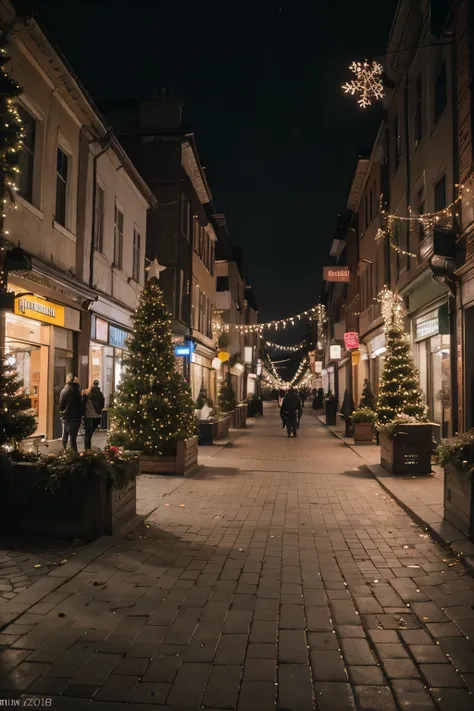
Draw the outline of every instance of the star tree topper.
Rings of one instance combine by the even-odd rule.
[[[160,273],[168,267],[160,265],[156,257],[152,262],[150,266],[146,267],[146,270],[150,279],[154,277],[158,280],[160,279]]]
[[[383,67],[374,60],[371,65],[366,60],[363,62],[353,62],[349,68],[356,75],[355,79],[342,85],[343,90],[351,95],[360,94],[360,98],[358,100],[358,104],[363,108],[369,107],[374,99],[382,99],[384,96],[384,90],[382,82],[380,78],[383,72]]]

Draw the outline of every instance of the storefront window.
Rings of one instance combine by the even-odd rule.
[[[116,391],[120,385],[123,375],[124,371],[123,358],[124,352],[120,349],[115,349],[115,357],[114,380],[114,391]]]
[[[446,335],[431,339],[432,343],[431,363],[433,398],[433,420],[441,426],[441,437],[447,437],[452,436],[451,425],[450,351],[449,344],[450,337]]]
[[[72,351],[56,348],[54,354],[54,402],[53,425],[53,438],[59,438],[62,432],[62,428],[59,407],[59,400],[60,394],[65,385],[67,376],[70,374],[74,375],[74,359]]]
[[[49,340],[50,328],[27,318],[7,313],[5,347],[7,362],[23,382],[25,391],[31,399],[31,407],[37,419],[37,428],[35,434],[46,436],[47,432],[48,367],[49,355]]]
[[[113,391],[114,375],[114,349],[109,346],[102,346],[94,343],[91,347],[90,364],[91,382],[97,378],[105,399],[106,407],[110,406],[111,396]]]

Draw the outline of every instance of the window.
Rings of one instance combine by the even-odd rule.
[[[434,92],[434,123],[436,124],[441,116],[447,104],[447,80],[446,63],[443,64],[435,83]]]
[[[436,184],[434,188],[434,210],[437,211],[442,210],[446,205],[446,178],[444,175]]]
[[[372,187],[369,192],[369,221],[371,221],[373,216],[373,196]]]
[[[140,283],[141,264],[141,235],[135,228],[133,234],[133,278],[136,282]]]
[[[401,157],[401,133],[400,122],[399,109],[395,115],[394,128],[394,136],[395,158],[395,169],[397,169],[400,163]]]
[[[416,79],[415,86],[415,100],[414,123],[414,148],[418,145],[422,137],[423,124],[422,107],[422,84],[421,75]]]
[[[374,216],[378,214],[379,208],[379,199],[377,196],[377,183],[374,179],[373,188],[374,208]]]
[[[214,275],[215,269],[215,246],[214,241],[211,241],[210,248],[211,252],[210,261],[210,271],[211,275]]]
[[[23,149],[21,153],[18,166],[20,171],[18,181],[18,194],[32,204],[33,192],[34,156],[35,149],[36,127],[36,120],[24,107],[19,104],[17,108],[22,122],[24,135],[23,142]]]
[[[198,255],[199,253],[199,240],[200,228],[198,218],[195,216],[193,216],[193,244],[194,250]]]
[[[116,203],[115,208],[114,231],[114,265],[122,269],[123,261],[123,248],[124,226],[124,216]]]
[[[183,194],[181,194],[181,230],[189,242],[190,236],[191,224],[191,215],[190,206],[188,202]]]
[[[104,189],[96,183],[95,198],[94,245],[95,249],[103,253],[104,222],[105,196]]]
[[[56,202],[55,221],[66,228],[67,210],[67,197],[69,157],[59,146],[57,149],[57,164],[56,187]]]

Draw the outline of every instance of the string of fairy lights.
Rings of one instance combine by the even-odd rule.
[[[278,350],[284,352],[297,352],[308,346],[304,341],[303,341],[295,345],[284,345],[272,342],[273,341],[264,340],[262,339],[264,346],[273,349]]]
[[[287,389],[291,387],[296,387],[301,388],[305,387],[312,377],[312,373],[308,373],[309,363],[307,357],[303,357],[292,379],[288,381],[282,379],[276,370],[275,365],[267,354],[266,361],[261,362],[261,377],[267,384],[276,389]]]

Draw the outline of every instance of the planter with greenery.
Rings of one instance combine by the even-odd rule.
[[[384,288],[379,298],[381,302],[386,344],[386,351],[384,367],[381,377],[377,405],[377,427],[380,434],[381,454],[381,465],[395,474],[426,474],[431,472],[433,424],[428,422],[419,384],[419,378],[410,349],[409,338],[405,330],[403,316],[403,299],[398,295]]]
[[[102,535],[113,535],[136,515],[136,477],[138,470],[137,458],[126,454],[118,447],[109,447],[101,451],[93,450],[78,454],[70,450],[49,455],[15,455],[13,465],[13,475],[4,490],[2,500],[1,526],[9,530],[25,531],[77,538],[96,538]]]
[[[447,440],[442,440],[436,451],[437,461],[445,467],[444,492],[444,517],[465,535],[474,541],[474,493],[473,489],[474,459],[474,428],[467,432]]]
[[[208,419],[199,421],[199,445],[212,445],[216,441],[228,438],[229,430],[231,419],[229,415],[219,414],[218,415]]]
[[[353,433],[355,444],[370,444],[373,442],[375,429],[376,413],[371,409],[367,407],[360,407],[353,412],[351,417],[353,425]]]
[[[128,342],[128,350],[124,359],[125,372],[110,412],[110,429],[109,442],[140,453],[140,473],[153,473],[187,475],[196,469],[198,448],[197,425],[195,406],[188,387],[176,366],[171,328],[171,320],[165,306],[162,293],[156,278],[150,278],[142,292],[138,308],[133,317],[133,330]]]

